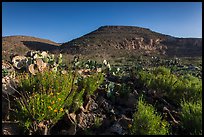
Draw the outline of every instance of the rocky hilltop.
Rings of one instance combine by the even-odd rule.
[[[96,30],[81,37],[65,43],[60,46],[61,52],[65,53],[63,52],[74,54],[89,54],[96,53],[100,54],[101,53],[105,54],[105,52],[108,54],[112,52],[113,54],[124,53],[131,53],[129,52],[136,53],[141,52],[146,54],[150,54],[154,53],[162,55],[175,56],[202,56],[202,38],[179,38],[155,32],[150,30],[150,29],[138,27],[128,26],[102,26]]]

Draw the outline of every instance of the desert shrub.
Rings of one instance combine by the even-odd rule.
[[[53,125],[63,116],[65,112],[64,110],[64,106],[66,103],[66,98],[69,93],[72,89],[76,90],[76,86],[73,86],[72,84],[74,80],[74,77],[72,73],[63,74],[59,73],[60,72],[55,73],[51,71],[47,71],[43,73],[39,73],[35,76],[27,74],[27,73],[20,76],[19,77],[20,81],[18,90],[21,91],[21,97],[17,99],[16,98],[17,105],[19,109],[17,109],[17,117],[20,121],[29,131],[36,132],[37,130],[36,126],[46,121],[47,125],[46,124],[47,128],[49,128]],[[67,98],[71,100],[71,97]]]
[[[181,120],[182,128],[184,131],[183,133],[191,135],[202,135],[202,101],[194,102],[190,102],[182,101],[181,105],[182,109],[181,114]]]
[[[192,101],[196,102],[197,100],[201,100],[202,98],[202,80],[198,78],[191,75],[186,75],[178,77],[178,82],[175,83],[173,87],[172,85],[172,91],[176,93],[175,94],[177,93],[177,97],[179,93],[180,99],[180,101],[183,97],[186,101]]]
[[[18,90],[20,91],[21,96],[16,99],[18,109],[16,110],[17,118],[20,122],[28,130],[33,133],[38,132],[39,128],[37,127],[43,123],[49,130],[65,113],[65,110],[69,112],[74,105],[74,110],[76,110],[83,105],[83,96],[86,91],[88,93],[85,95],[93,94],[101,83],[104,75],[97,73],[85,79],[84,78],[80,84],[77,80],[79,77],[75,71],[73,73],[71,70],[64,74],[58,72],[46,71],[43,73],[38,73],[36,76],[25,73],[19,76],[19,86]],[[84,82],[84,86],[79,85]]]
[[[177,76],[173,74],[169,73],[169,71],[166,72],[162,74],[163,73],[156,73],[155,75],[155,70],[151,71],[144,71],[142,70],[138,72],[138,76],[139,82],[151,89],[154,89],[162,93],[170,99],[176,103],[179,104],[182,98],[184,98],[188,101],[195,101],[202,98],[202,80],[198,78],[191,75]]]
[[[167,68],[163,66],[159,66],[159,67],[153,69],[153,74],[157,75],[158,74],[169,75],[170,73],[170,69]]]
[[[77,82],[78,89],[77,90],[77,94],[74,95],[74,100],[72,102],[72,111],[76,111],[84,102],[84,97],[87,98],[94,94],[97,89],[103,82],[104,78],[103,73],[95,73],[91,75],[86,77],[78,77]]]
[[[133,123],[131,129],[131,134],[140,135],[164,135],[169,134],[169,123],[164,120],[162,120],[162,118],[156,111],[152,105],[145,103],[143,99],[141,98],[139,98],[137,108],[137,112],[134,113],[133,118]]]

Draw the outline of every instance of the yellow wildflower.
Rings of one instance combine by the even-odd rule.
[[[133,126],[130,124],[128,124],[128,128],[131,128]]]
[[[63,108],[60,108],[60,111],[63,112],[64,111]]]
[[[51,104],[54,104],[55,102],[56,101],[52,101]]]
[[[59,101],[61,101],[61,98],[58,98]]]
[[[51,92],[50,95],[53,95],[53,92]]]
[[[57,108],[56,110],[55,108],[54,112],[58,112]]]
[[[58,96],[60,93],[57,93]]]
[[[48,106],[48,109],[52,110],[52,107],[50,106]]]

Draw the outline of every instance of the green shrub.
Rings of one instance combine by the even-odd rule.
[[[158,74],[169,75],[170,73],[170,69],[167,68],[162,66],[160,66],[158,67],[153,69],[153,74],[157,75]]]
[[[169,126],[168,122],[164,121],[160,115],[156,112],[153,106],[144,102],[142,98],[139,98],[137,108],[138,109],[137,112],[134,113],[133,118],[133,124],[131,128],[131,134],[140,135],[164,135],[169,134]]]
[[[196,77],[190,75],[178,76],[168,73],[157,73],[155,74],[154,70],[149,72],[141,70],[141,71],[138,72],[139,80],[140,83],[147,86],[148,88],[156,90],[161,93],[162,93],[175,103],[178,104],[180,104],[181,99],[183,99],[183,98],[188,101],[196,101],[201,99],[202,97],[202,80]]]
[[[36,126],[46,121],[47,125],[46,124],[47,128],[49,128],[53,125],[63,116],[65,112],[64,109],[64,105],[66,104],[66,100],[65,100],[68,94],[71,90],[72,88],[76,90],[76,87],[72,87],[72,83],[74,79],[73,74],[71,73],[63,74],[59,73],[55,73],[51,71],[47,71],[43,73],[39,73],[35,76],[27,74],[24,74],[20,76],[19,91],[21,91],[21,97],[16,100],[18,108],[17,113],[17,117],[21,123],[22,124],[31,132],[35,132],[38,130]],[[71,100],[71,97],[67,98]]]
[[[181,106],[182,107],[181,116],[182,129],[184,129],[184,133],[186,134],[193,135],[202,135],[202,101],[194,102],[190,102],[182,101]]]
[[[37,132],[38,128],[36,128],[38,124],[46,122],[48,130],[52,126],[64,115],[66,110],[70,111],[73,106],[75,112],[79,107],[83,105],[84,100],[83,96],[86,91],[88,93],[85,95],[92,95],[100,85],[103,79],[102,73],[96,73],[86,78],[82,79],[81,83],[76,80],[80,77],[76,74],[71,71],[65,74],[61,74],[60,72],[45,71],[44,73],[39,73],[35,76],[25,73],[19,76],[20,81],[18,90],[21,91],[21,97],[16,99],[17,105],[18,106],[17,113],[17,117],[21,124],[25,126],[30,132]],[[82,82],[85,85],[81,85]]]

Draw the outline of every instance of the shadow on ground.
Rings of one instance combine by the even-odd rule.
[[[59,51],[59,46],[57,46],[55,45],[42,42],[32,41],[20,41],[24,43],[23,44],[31,50],[35,50],[46,51],[53,52],[51,53],[55,52],[55,53]]]

